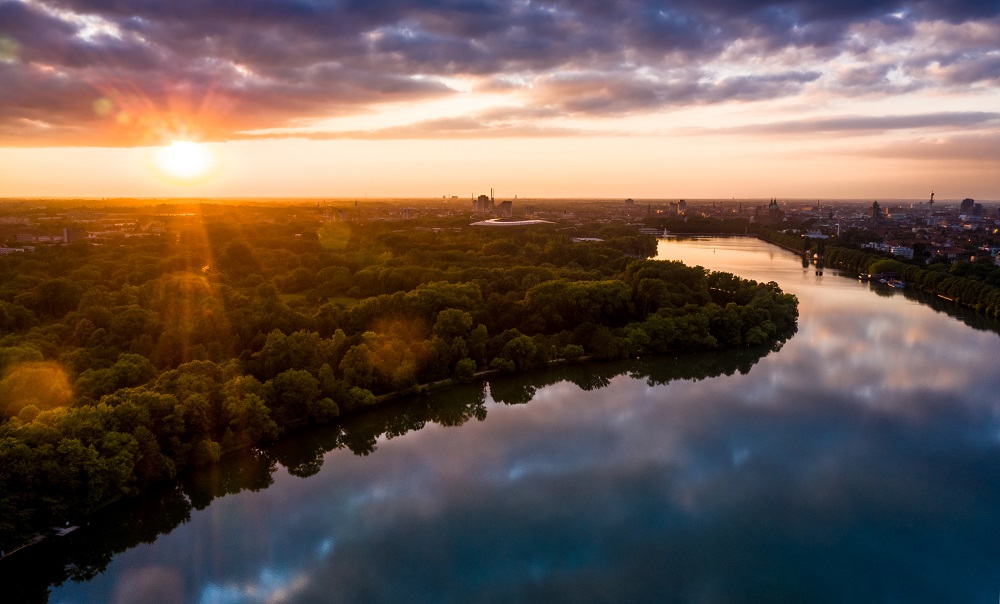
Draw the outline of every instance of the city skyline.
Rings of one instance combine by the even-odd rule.
[[[502,182],[505,197],[764,198],[923,198],[997,200],[1000,177],[1000,9],[995,2],[873,2],[834,6],[819,2],[636,2],[287,2],[260,0],[231,3],[0,0],[0,196],[142,197],[435,197],[457,195],[461,199]]]

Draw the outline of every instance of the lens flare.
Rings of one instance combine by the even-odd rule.
[[[324,249],[338,251],[345,249],[348,245],[351,234],[351,230],[348,224],[328,222],[319,227],[317,233],[320,244]]]
[[[9,63],[13,63],[18,59],[19,53],[19,45],[15,39],[6,36],[0,35],[0,62]]]
[[[95,114],[101,117],[106,117],[110,115],[114,109],[114,105],[112,101],[104,96],[95,100],[92,105]]]
[[[30,362],[17,365],[9,369],[0,382],[0,411],[9,416],[16,416],[26,407],[33,406],[41,410],[53,409],[68,404],[72,398],[73,394],[66,372],[58,364],[50,362]]]

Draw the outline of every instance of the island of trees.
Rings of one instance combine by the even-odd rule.
[[[174,478],[187,468],[216,462],[226,453],[272,441],[284,433],[370,406],[387,396],[420,391],[426,384],[468,382],[485,372],[521,371],[557,362],[774,345],[794,331],[798,302],[773,283],[758,283],[677,263],[647,260],[655,253],[655,239],[625,225],[597,225],[584,232],[543,225],[521,228],[482,228],[459,218],[355,222],[331,220],[312,209],[286,206],[197,206],[166,223],[156,234],[50,246],[0,257],[0,545],[8,551],[47,527],[62,526],[149,485]]]

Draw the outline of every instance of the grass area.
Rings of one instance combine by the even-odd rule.
[[[332,297],[327,299],[328,303],[340,304],[347,308],[351,308],[359,302],[359,299],[355,298],[345,297]]]

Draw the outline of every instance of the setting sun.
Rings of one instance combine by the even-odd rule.
[[[179,181],[189,181],[201,178],[209,174],[215,164],[215,159],[213,155],[205,145],[190,141],[177,140],[157,151],[155,160],[157,168],[166,176]]]
[[[1000,546],[1000,0],[0,0],[0,604],[110,602],[574,602],[997,602]]]

